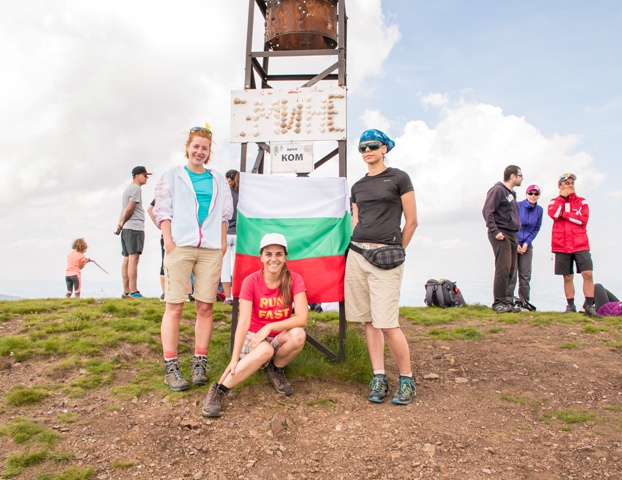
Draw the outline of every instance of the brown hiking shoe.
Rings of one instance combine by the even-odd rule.
[[[265,369],[266,374],[277,391],[285,395],[292,395],[293,389],[291,385],[287,380],[284,373],[284,368],[279,368],[275,366],[271,361]]]
[[[189,389],[190,385],[181,375],[179,363],[177,359],[166,361],[164,363],[165,371],[165,375],[164,382],[171,390],[176,391],[183,391]]]
[[[208,380],[207,373],[208,368],[207,361],[207,357],[203,356],[194,356],[192,366],[192,383],[195,385],[203,385],[207,384]]]
[[[217,388],[217,383],[213,382],[209,389],[203,402],[202,411],[202,416],[216,418],[221,416],[225,394],[223,391]]]

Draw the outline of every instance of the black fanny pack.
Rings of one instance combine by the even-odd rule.
[[[397,245],[391,245],[368,249],[361,248],[353,243],[349,243],[349,248],[354,251],[360,254],[371,264],[380,269],[389,270],[396,268],[404,263],[406,254],[404,247]]]

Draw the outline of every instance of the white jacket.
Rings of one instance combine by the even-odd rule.
[[[157,183],[155,190],[155,203],[153,211],[159,229],[162,221],[170,219],[172,239],[177,246],[188,246],[217,249],[222,249],[222,223],[230,220],[233,213],[233,204],[230,189],[223,175],[214,170],[208,169],[213,177],[213,193],[207,216],[201,226],[198,219],[199,205],[190,177],[183,166],[177,166],[166,171]]]

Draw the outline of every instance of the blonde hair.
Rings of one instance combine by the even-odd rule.
[[[77,238],[72,244],[72,249],[77,251],[81,253],[83,253],[87,250],[88,246],[84,239],[82,238]]]

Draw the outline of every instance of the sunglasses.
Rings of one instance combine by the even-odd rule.
[[[537,192],[533,191],[535,192],[529,192],[526,194],[536,196],[540,196],[540,194],[541,193]]]
[[[210,131],[209,129],[202,127],[193,127],[190,129],[190,133],[193,133],[199,131],[203,131],[210,135],[212,135],[211,129]]]
[[[375,151],[381,148],[384,144],[381,142],[367,142],[369,143],[360,144],[358,147],[358,151],[361,153],[365,152],[368,147],[370,151]]]

